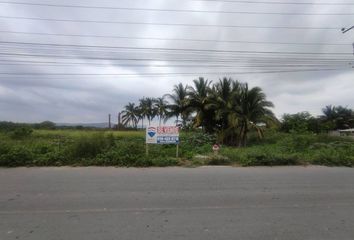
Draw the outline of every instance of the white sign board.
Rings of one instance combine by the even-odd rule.
[[[150,126],[146,128],[146,143],[149,144],[179,144],[179,127],[173,126]]]

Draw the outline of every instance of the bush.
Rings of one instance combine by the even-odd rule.
[[[22,128],[17,128],[9,133],[12,139],[22,139],[30,137],[33,132],[33,130],[31,128],[27,127],[20,127]]]
[[[207,159],[206,164],[209,165],[219,166],[226,165],[230,165],[231,163],[231,161],[227,157],[220,155],[210,155]]]
[[[183,143],[190,146],[197,147],[195,146],[211,145],[215,143],[216,141],[216,136],[214,135],[208,134],[201,132],[191,132],[184,134],[181,138]]]
[[[71,158],[75,159],[80,158],[94,158],[99,154],[108,149],[114,145],[114,140],[111,136],[107,137],[102,133],[97,133],[87,136],[80,136],[79,138],[75,139],[73,144],[72,145],[69,150],[69,154]]]
[[[27,148],[23,146],[13,146],[7,153],[0,156],[0,166],[14,167],[32,165],[32,161],[34,158],[33,153]]]
[[[179,150],[180,158],[175,158],[176,150],[176,145],[149,145],[149,155],[145,156],[145,141],[142,132],[119,132],[114,135],[105,133],[101,131],[76,131],[70,130],[64,131],[42,130],[36,130],[35,134],[15,139],[10,135],[12,131],[5,133],[0,133],[0,166],[14,167],[19,166],[61,166],[65,165],[78,166],[119,166],[126,167],[173,166],[182,165],[186,166],[205,165],[227,165],[238,164],[244,166],[264,166],[314,164],[332,166],[354,166],[354,141],[347,138],[310,134],[292,134],[272,132],[266,132],[266,137],[260,141],[254,138],[249,147],[242,148],[222,147],[219,155],[212,155],[212,145],[215,140],[214,136],[203,134],[199,132],[195,133],[191,132],[181,134],[181,142]]]
[[[273,166],[292,165],[296,165],[300,164],[300,160],[297,154],[284,153],[281,148],[279,148],[275,145],[271,145],[269,146],[262,146],[252,147],[245,149],[227,149],[223,151],[223,154],[229,158],[232,162],[237,163],[243,166]]]
[[[254,152],[256,153],[250,153],[246,155],[246,161],[240,162],[244,166],[275,166],[294,165],[299,165],[299,163],[298,159],[296,155],[274,154],[270,153],[260,153]]]
[[[142,164],[139,162],[143,155],[136,154],[127,152],[123,152],[121,149],[117,148],[115,149],[111,149],[111,150],[100,154],[94,159],[90,162],[94,165],[103,166],[127,166],[125,167],[132,166],[138,166]]]
[[[78,163],[74,161],[70,161],[68,158],[66,153],[62,151],[53,151],[42,154],[37,155],[35,159],[33,160],[32,164],[36,166],[57,166],[74,165]]]

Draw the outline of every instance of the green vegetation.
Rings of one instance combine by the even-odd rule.
[[[229,78],[224,78],[215,83],[199,77],[191,86],[181,84],[175,85],[171,94],[167,94],[160,98],[141,98],[139,104],[129,103],[122,112],[122,121],[117,128],[132,131],[107,131],[80,127],[68,129],[56,127],[54,123],[48,121],[37,124],[19,124],[8,122],[0,122],[0,166],[10,167],[21,166],[124,166],[129,167],[166,166],[229,165],[251,166],[262,165],[268,166],[281,165],[304,165],[311,164],[354,167],[354,138],[330,137],[327,132],[331,130],[354,128],[354,111],[345,107],[329,105],[322,110],[323,115],[315,117],[306,112],[294,114],[285,114],[279,122],[271,111],[273,105],[259,87],[249,88],[247,83],[242,83]],[[144,126],[144,122],[150,124],[156,117],[160,123],[172,118],[176,119],[176,123],[182,129],[179,159],[176,157],[176,147],[172,145],[149,145],[149,156],[145,151],[145,135],[143,131],[138,131],[138,125]],[[213,154],[212,147],[216,143],[223,145],[219,154]]]
[[[322,109],[322,115],[317,117],[312,116],[309,112],[302,112],[294,114],[284,114],[283,117],[280,130],[284,132],[293,133],[304,133],[308,132],[317,133],[322,133],[327,132],[333,130],[354,128],[354,114],[353,110],[347,108],[342,106],[335,106],[329,105]]]
[[[198,132],[185,132],[181,134],[180,158],[175,158],[176,148],[172,145],[149,145],[149,156],[145,156],[145,133],[141,131],[127,131],[123,132],[91,130],[35,130],[30,133],[26,132],[23,136],[14,135],[12,131],[0,133],[0,166],[5,167],[28,166],[111,166],[134,167],[163,166],[188,166],[211,165],[233,165],[250,166],[263,165],[267,166],[284,165],[303,165],[312,164],[332,166],[354,166],[354,142],[349,138],[330,137],[326,135],[279,133],[271,130],[267,131],[263,139],[259,140],[255,131],[250,134],[248,147],[240,148],[222,146],[220,153],[216,155],[212,152],[211,147],[216,140],[216,136]]]
[[[252,131],[256,131],[259,138],[264,138],[263,132],[265,127],[272,127],[278,122],[270,108],[274,106],[266,97],[261,88],[257,87],[249,88],[248,84],[239,82],[229,78],[224,78],[213,84],[212,82],[201,77],[193,81],[194,86],[183,85],[182,83],[175,85],[172,94],[166,94],[161,98],[141,98],[137,106],[133,103],[128,103],[122,113],[123,124],[127,127],[137,128],[140,120],[143,127],[144,118],[150,123],[155,117],[159,117],[159,122],[172,118],[176,118],[176,124],[185,130],[200,129],[205,133],[212,134],[216,134],[218,142],[229,145],[242,147],[247,145],[248,134]]]

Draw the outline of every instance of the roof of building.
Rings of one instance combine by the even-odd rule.
[[[354,132],[354,128],[349,129],[339,130],[339,132]]]

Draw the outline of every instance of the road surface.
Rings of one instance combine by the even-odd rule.
[[[317,167],[234,168],[228,167],[176,168],[127,169],[113,168],[65,168],[32,168],[0,169],[0,239],[62,240],[88,240],[163,239],[167,240],[182,239],[228,239],[266,239],[333,240],[354,239],[354,169]]]

